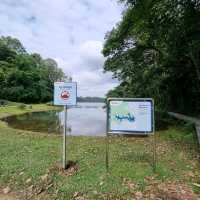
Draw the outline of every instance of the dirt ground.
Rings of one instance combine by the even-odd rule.
[[[10,194],[0,194],[0,200],[18,200],[14,195]]]
[[[171,183],[162,183],[164,184],[150,186],[147,190],[142,193],[143,192],[134,192],[131,198],[126,200],[200,200],[192,191],[192,190],[185,186],[186,185],[182,185]],[[20,197],[10,190],[10,191],[5,188],[4,189],[0,189],[0,200],[26,200],[26,197],[23,195]],[[39,195],[33,195],[32,198],[27,198],[29,199],[40,200],[44,200],[45,198],[45,194]],[[73,199],[76,200],[93,200],[82,196],[79,196],[79,194],[75,195]],[[113,197],[108,195],[105,196],[107,200],[124,200],[126,199],[115,198],[113,199]],[[135,186],[133,184],[129,182],[128,185],[131,188]],[[9,192],[6,195],[5,192]]]

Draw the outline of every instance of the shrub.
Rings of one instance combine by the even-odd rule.
[[[3,106],[8,105],[8,101],[4,100],[0,100],[0,106]]]
[[[20,109],[25,109],[26,108],[26,104],[21,104],[17,107]]]
[[[52,102],[47,102],[46,105],[49,106],[53,106],[53,102],[51,101]]]
[[[27,105],[28,110],[29,109],[32,109],[32,105]]]

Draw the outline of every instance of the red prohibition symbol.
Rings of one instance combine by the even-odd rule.
[[[69,99],[70,95],[71,94],[67,91],[63,91],[61,94],[61,98],[64,100],[65,100]]]

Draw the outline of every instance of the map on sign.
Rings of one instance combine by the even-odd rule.
[[[130,100],[114,100],[110,99],[109,102],[109,114],[108,112],[109,118],[109,131],[114,132],[126,132],[131,133],[129,132],[145,133],[149,133],[153,132],[153,105],[152,100],[136,100],[138,99]]]
[[[69,83],[61,82],[55,82],[54,85],[54,105],[65,105],[72,106],[76,105],[77,95],[77,84],[74,82],[67,82]]]

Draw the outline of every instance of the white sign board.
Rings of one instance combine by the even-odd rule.
[[[120,132],[127,134],[135,133],[140,134],[138,133],[145,134],[149,134],[154,132],[154,109],[153,100],[151,99],[119,99],[115,98],[117,99],[108,99],[108,132],[117,133],[122,133]]]
[[[54,105],[72,106],[75,106],[77,103],[77,83],[73,82],[67,82],[69,83],[63,82],[55,82],[54,85]]]

